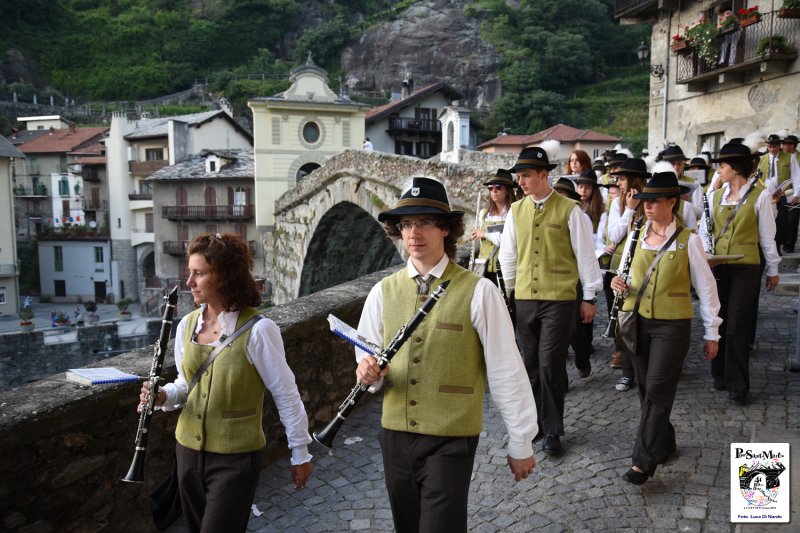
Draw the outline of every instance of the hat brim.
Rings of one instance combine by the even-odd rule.
[[[684,155],[670,155],[668,156],[662,156],[661,160],[666,161],[671,163],[674,162],[689,161],[690,159]]]
[[[550,171],[556,168],[557,164],[540,164],[542,165],[527,163],[521,164],[515,164],[512,168],[508,169],[510,172],[515,173],[519,170],[527,169],[546,170]]]
[[[716,163],[719,162],[723,162],[735,160],[747,160],[751,159],[755,157],[760,157],[759,153],[755,154],[748,155],[742,154],[735,154],[721,155],[718,157],[711,160],[711,161]]]
[[[483,186],[495,184],[504,185],[509,187],[514,188],[518,187],[518,184],[512,181],[506,179],[500,178],[492,178],[482,183]]]
[[[558,191],[562,191],[567,194],[565,195],[572,200],[576,201],[580,201],[582,199],[581,198],[580,194],[564,187],[555,187],[554,185],[553,189],[558,192]]]
[[[456,218],[463,217],[464,213],[463,211],[455,211],[445,212],[438,208],[427,206],[413,206],[409,205],[382,212],[378,215],[378,219],[380,222],[384,222],[389,218],[397,218],[402,216],[426,214],[436,215],[445,218]]]
[[[629,170],[625,169],[626,170],[620,170],[608,173],[611,176],[625,176],[642,177],[648,179],[651,177],[651,173],[633,170]]]
[[[672,192],[668,193],[664,192],[645,192],[645,191],[638,193],[633,196],[634,199],[643,200],[660,198],[664,197],[668,198],[673,197],[679,197],[685,194],[691,193],[691,189],[683,185],[679,186],[680,192]]]

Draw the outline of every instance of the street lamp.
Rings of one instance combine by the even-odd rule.
[[[636,49],[636,53],[640,61],[640,65],[645,66],[647,60],[649,55],[650,50],[643,40]],[[662,78],[665,73],[664,67],[661,63],[656,65],[650,65],[649,70],[651,75],[658,78]]]

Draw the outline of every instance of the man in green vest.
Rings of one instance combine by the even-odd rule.
[[[790,253],[794,251],[797,235],[797,220],[789,207],[798,205],[800,192],[800,165],[797,158],[781,150],[781,137],[776,134],[770,134],[767,139],[768,153],[763,155],[759,162],[758,168],[761,172],[767,188],[777,199],[776,233],[775,238],[779,252]],[[792,188],[792,194],[787,197],[785,193]],[[795,226],[793,231],[791,226],[793,221]]]
[[[797,240],[798,230],[798,223],[800,223],[800,209],[790,209],[787,218],[788,233],[786,237],[786,243],[785,248],[793,251]],[[800,152],[797,152],[798,137],[794,135],[788,135],[781,140],[781,150],[789,155],[794,157],[797,162],[800,163]],[[794,194],[793,199],[798,197]],[[800,192],[795,189],[795,192]]]
[[[696,180],[684,174],[686,163],[689,159],[684,153],[681,147],[675,144],[671,144],[664,149],[660,155],[662,160],[670,162],[680,182],[684,184],[694,184]],[[699,187],[693,187],[691,192],[683,195],[682,199],[691,203],[697,220],[701,219],[703,212],[703,190]]]
[[[417,176],[403,192],[395,208],[378,215],[389,237],[401,240],[409,257],[405,268],[377,283],[367,297],[358,327],[361,336],[385,347],[439,284],[450,279],[446,296],[441,298],[383,371],[372,355],[357,349],[358,366],[356,373],[358,380],[375,388],[385,385],[380,437],[386,482],[395,528],[399,532],[466,532],[468,495],[475,453],[482,428],[482,411],[487,381],[494,403],[508,428],[508,463],[516,482],[529,476],[536,465],[531,443],[537,431],[535,402],[516,344],[511,320],[500,291],[489,281],[453,263],[457,241],[464,233],[463,211],[451,211],[445,187],[435,179]]]
[[[575,304],[577,297],[576,287],[580,279],[583,295],[579,310],[583,323],[592,323],[596,310],[596,293],[602,289],[602,279],[595,254],[591,223],[581,210],[579,203],[553,192],[548,175],[556,165],[550,163],[548,154],[540,147],[529,147],[522,150],[515,166],[510,170],[518,175],[520,186],[526,197],[513,204],[506,220],[499,256],[507,291],[515,290],[518,328],[526,370],[533,389],[543,441],[543,451],[558,455],[562,450],[559,436],[564,435],[563,414],[567,382],[566,361]]]

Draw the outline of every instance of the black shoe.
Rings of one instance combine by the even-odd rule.
[[[641,485],[645,483],[649,479],[649,475],[645,473],[639,472],[631,468],[622,476],[624,480],[630,483],[637,485]]]
[[[585,369],[578,369],[580,378],[584,378],[582,379],[588,378],[591,374],[591,363],[589,363]]]
[[[546,435],[544,438],[542,449],[545,452],[551,454],[560,454],[563,450],[561,445],[559,436],[555,435]]]
[[[734,393],[732,390],[729,394],[729,399],[738,404],[743,405],[747,405],[750,401],[750,397],[748,393]]]

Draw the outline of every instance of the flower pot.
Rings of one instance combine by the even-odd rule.
[[[20,325],[20,330],[23,332],[30,332],[34,331],[36,325],[32,322],[20,322],[19,327]]]
[[[684,39],[681,40],[673,41],[672,46],[672,52],[680,54],[689,53],[689,48],[688,41]]]
[[[761,15],[762,14],[758,13],[739,20],[739,26],[743,28],[759,22],[761,21]]]
[[[122,321],[130,321],[131,319],[131,312],[127,311],[120,311],[119,314],[119,320]]]
[[[778,17],[783,18],[791,18],[795,19],[800,18],[800,8],[780,8],[778,11]]]

